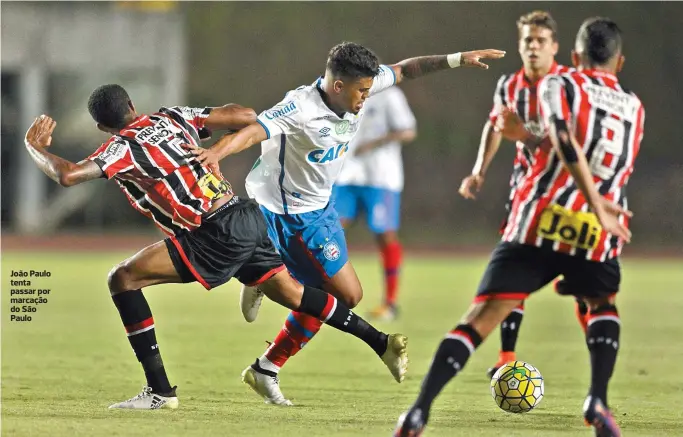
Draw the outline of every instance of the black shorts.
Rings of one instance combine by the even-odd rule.
[[[540,289],[561,275],[563,279],[556,284],[558,293],[577,297],[592,298],[608,297],[618,292],[621,278],[619,259],[610,259],[604,262],[597,262],[529,245],[507,242],[500,242],[493,251],[488,265],[480,283],[475,301],[480,301],[495,298],[524,299],[534,292]]]
[[[256,201],[236,199],[223,206],[203,221],[200,227],[191,231],[186,231],[165,240],[172,261],[183,282],[199,281],[207,290],[224,284],[234,277],[245,285],[257,285],[285,268],[281,258],[267,234],[266,222]]]

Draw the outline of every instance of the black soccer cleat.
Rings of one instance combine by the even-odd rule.
[[[596,398],[589,395],[584,402],[584,417],[587,425],[592,426],[595,430],[595,437],[621,437],[621,431],[610,411],[599,398]]]
[[[421,437],[427,422],[427,415],[424,415],[421,409],[413,407],[399,417],[397,425],[393,435],[393,437]]]
[[[499,366],[495,366],[488,369],[486,374],[489,379],[492,379],[494,375],[498,370],[501,367]]]

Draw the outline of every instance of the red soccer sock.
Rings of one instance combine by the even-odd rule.
[[[296,311],[292,311],[286,320],[281,330],[278,334],[273,342],[262,356],[278,368],[266,370],[277,371],[286,363],[289,358],[297,353],[321,328],[323,322],[311,316]]]
[[[402,245],[397,241],[388,244],[381,249],[381,252],[384,266],[385,280],[385,303],[390,306],[394,305],[397,297],[398,289],[398,284],[400,269],[402,261]]]

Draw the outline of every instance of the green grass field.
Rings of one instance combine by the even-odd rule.
[[[180,410],[147,412],[106,410],[110,403],[134,396],[145,380],[125,336],[118,314],[106,290],[106,275],[111,266],[128,254],[4,254],[2,260],[2,436],[326,436],[390,436],[397,417],[413,400],[441,336],[453,326],[470,303],[486,258],[407,258],[402,283],[402,318],[396,322],[377,325],[384,330],[408,334],[411,366],[405,383],[396,384],[380,361],[364,343],[326,327],[281,373],[281,386],[296,408],[268,407],[240,381],[240,372],[257,357],[279,329],[288,311],[268,301],[257,321],[250,325],[242,320],[238,305],[238,284],[234,282],[208,293],[199,285],[160,286],[146,291],[155,318],[159,343],[171,381],[179,386]],[[570,299],[557,296],[547,288],[529,300],[518,347],[518,357],[538,367],[545,377],[546,397],[537,409],[526,415],[510,415],[498,410],[489,394],[485,370],[496,359],[499,342],[496,331],[437,400],[426,436],[588,436],[593,434],[583,424],[580,414],[589,379],[588,356]],[[683,436],[683,346],[683,271],[680,260],[648,261],[624,260],[624,281],[619,306],[623,324],[620,354],[610,393],[611,404],[626,436]],[[36,280],[35,286],[51,289],[48,303],[40,306],[30,322],[10,322],[9,270],[49,270],[53,277]],[[374,257],[354,257],[366,294],[358,310],[362,314],[378,301],[382,279]]]

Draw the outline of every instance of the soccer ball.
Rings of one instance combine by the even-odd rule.
[[[544,394],[544,381],[542,376],[538,369],[527,363],[522,361],[514,361],[506,364],[498,369],[492,378],[490,384],[491,390],[491,394],[498,407],[507,412],[514,413],[526,413],[536,407],[541,401]]]

